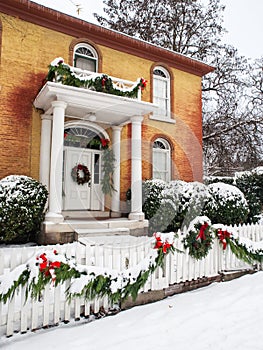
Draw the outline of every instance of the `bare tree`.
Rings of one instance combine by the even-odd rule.
[[[262,59],[255,62],[249,63],[245,57],[239,56],[237,49],[222,42],[222,35],[226,30],[222,27],[224,6],[221,5],[219,0],[207,0],[206,2],[198,0],[104,0],[105,17],[94,14],[99,23],[104,26],[127,34],[206,62],[216,67],[215,71],[203,79],[203,90],[204,108],[203,119],[205,167],[207,174],[230,174],[237,170],[257,166],[262,160]]]

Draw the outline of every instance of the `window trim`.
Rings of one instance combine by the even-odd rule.
[[[156,114],[156,113],[149,116],[149,119],[163,122],[175,124],[176,122],[173,116],[174,116],[174,85],[173,87],[174,77],[173,73],[171,70],[167,65],[161,62],[157,62],[151,66],[151,99],[154,104],[154,71],[158,69],[160,70],[169,77],[168,90],[169,88],[169,111],[168,116],[164,116]]]
[[[154,152],[157,153],[163,152],[162,153],[166,155],[167,168],[163,171],[161,172],[166,174],[165,179],[164,181],[168,182],[171,181],[172,174],[171,169],[171,153],[172,149],[170,143],[166,139],[162,137],[158,137],[153,141],[152,148],[152,178],[155,179],[154,174],[155,173],[154,168]],[[163,144],[165,148],[155,148],[154,145],[157,141],[162,143]]]
[[[74,66],[74,59],[75,49],[80,48],[78,47],[84,46],[88,47],[91,51],[96,53],[97,59],[97,71],[98,73],[102,71],[102,54],[100,49],[95,43],[90,40],[86,38],[80,38],[76,39],[73,39],[69,47],[69,61],[68,61],[70,65]]]
[[[165,108],[165,115],[162,114],[160,117],[163,119],[170,119],[171,117],[171,92],[170,79],[170,75],[169,73],[164,67],[160,66],[156,66],[153,70],[153,103],[159,104],[155,101],[155,98],[164,101],[167,108]],[[164,82],[166,86],[166,88],[165,93],[166,97],[155,96],[154,94],[155,90],[155,85],[157,81]],[[154,73],[158,70],[165,76],[160,76]]]
[[[89,60],[93,62],[95,62],[95,72],[98,72],[98,54],[94,47],[86,43],[77,43],[79,44],[75,45],[73,52],[73,65],[75,68],[76,57],[81,57],[85,59]],[[89,58],[88,56],[82,55],[80,53],[76,53],[76,51],[80,48],[85,48],[89,50],[93,55],[94,56]]]

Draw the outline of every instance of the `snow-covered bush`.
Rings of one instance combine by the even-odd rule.
[[[209,190],[214,199],[214,202],[209,202],[205,209],[204,214],[208,216],[214,224],[218,223],[222,223],[227,225],[243,223],[246,222],[249,212],[249,208],[247,202],[243,193],[235,186],[230,185],[220,182],[208,185]]]
[[[35,235],[39,232],[41,221],[42,223],[44,209],[48,194],[46,187],[35,180],[26,176],[13,175],[5,178],[0,181],[0,243],[24,243],[30,240],[34,240]]]
[[[249,211],[248,222],[253,223],[258,220],[258,215],[260,215],[263,208],[263,174],[249,173],[251,174],[245,174],[241,176],[236,179],[236,185],[244,194],[247,201],[249,207]]]
[[[162,180],[154,179],[150,180],[147,180],[143,182],[143,206],[142,208],[146,219],[149,219],[153,217],[159,208],[161,203],[162,195],[161,196],[162,191],[166,186],[166,182]]]
[[[230,185],[234,185],[235,180],[234,177],[218,176],[220,177],[212,176],[206,176],[204,179],[204,183],[207,185],[214,183],[222,182]]]
[[[149,228],[150,234],[156,230],[164,232],[176,231],[184,225],[188,225],[191,220],[202,213],[203,209],[207,204],[208,201],[213,201],[213,198],[210,194],[206,186],[198,182],[186,182],[179,180],[169,182],[161,192],[161,199],[158,207],[154,214],[150,219]]]

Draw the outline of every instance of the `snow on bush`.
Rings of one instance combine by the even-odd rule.
[[[149,221],[149,229],[150,233],[157,231],[167,232],[176,231],[184,225],[188,225],[193,218],[201,214],[208,201],[213,201],[213,198],[205,185],[198,182],[186,182],[179,180],[168,182],[168,184],[162,189],[158,201],[158,208],[154,212]]]
[[[30,177],[17,175],[13,175],[3,178],[0,182],[0,243],[25,243],[34,238],[39,231],[41,222],[42,222],[44,209],[47,199],[48,193],[46,187]]]
[[[165,181],[157,179],[153,179],[151,180],[147,180],[143,182],[143,211],[145,214],[145,219],[149,219],[155,215],[160,206],[162,197],[162,190],[166,187],[167,183]]]
[[[223,183],[224,182],[219,182],[208,185],[208,189],[214,200],[213,202],[209,202],[205,210],[205,214],[210,218],[213,223],[222,223],[227,225],[243,223],[246,222],[249,212],[249,208],[246,200],[244,195],[237,187]]]
[[[258,216],[260,215],[263,208],[263,174],[249,173],[251,174],[244,174],[236,178],[236,185],[244,194],[246,198],[249,207],[249,211],[248,222],[250,223],[254,223],[258,221]]]
[[[243,193],[247,201],[249,209],[249,214],[247,220],[248,223],[256,223],[263,209],[263,174],[258,173],[253,171],[251,172],[248,171],[240,173],[236,173],[235,177],[205,177],[205,183],[208,184],[222,182],[228,184],[233,185],[239,188]]]

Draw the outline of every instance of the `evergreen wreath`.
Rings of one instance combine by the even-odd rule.
[[[86,183],[89,183],[91,179],[91,175],[89,169],[83,164],[77,164],[76,166],[72,168],[71,175],[74,182],[77,182],[78,185],[82,185]],[[83,176],[80,176],[80,171],[84,172],[83,173]]]
[[[213,236],[210,229],[210,225],[206,222],[202,223],[204,224],[199,223],[195,224],[194,227],[197,231],[190,230],[189,232],[183,240],[184,247],[185,249],[189,248],[189,255],[195,259],[200,260],[205,257],[206,257],[210,249],[212,248]]]

